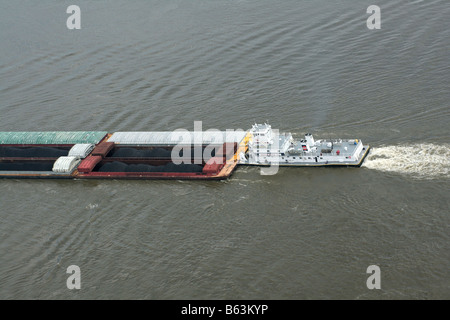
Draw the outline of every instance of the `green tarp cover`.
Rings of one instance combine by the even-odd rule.
[[[108,133],[104,131],[80,131],[68,132],[56,131],[50,132],[0,132],[0,144],[70,144],[91,143],[96,144]]]

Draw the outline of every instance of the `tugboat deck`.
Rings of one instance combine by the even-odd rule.
[[[278,132],[272,130],[270,125],[264,124],[255,124],[250,131],[251,135],[248,152],[240,155],[240,163],[245,165],[268,166],[272,165],[287,166],[360,166],[369,151],[369,146],[365,145],[358,139],[349,139],[315,140],[311,134],[306,134],[304,139],[298,140],[294,140],[293,136],[289,133],[278,134]]]

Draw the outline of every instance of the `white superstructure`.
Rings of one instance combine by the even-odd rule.
[[[248,153],[240,155],[240,163],[251,165],[266,165],[277,164],[281,166],[320,166],[331,165],[360,166],[369,149],[369,146],[364,146],[360,140],[356,139],[345,139],[315,140],[311,133],[307,133],[303,139],[299,140],[295,140],[290,133],[285,133],[279,134],[277,130],[272,129],[270,125],[266,124],[254,124],[250,130],[251,136],[248,146]]]

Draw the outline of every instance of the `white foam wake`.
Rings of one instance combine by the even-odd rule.
[[[385,171],[397,172],[412,175],[418,178],[437,178],[435,177],[449,178],[450,166],[450,147],[448,144],[438,145],[427,143],[422,144],[418,144],[394,146],[384,146],[371,149],[370,153],[362,165],[367,168]]]

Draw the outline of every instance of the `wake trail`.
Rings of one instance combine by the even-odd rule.
[[[362,166],[370,169],[374,169],[382,171],[395,172],[403,174],[411,175],[417,178],[449,178],[450,166],[450,145],[446,144],[441,145],[437,145],[429,143],[420,143],[416,144],[393,146],[384,146],[373,148],[372,147],[368,156]]]

